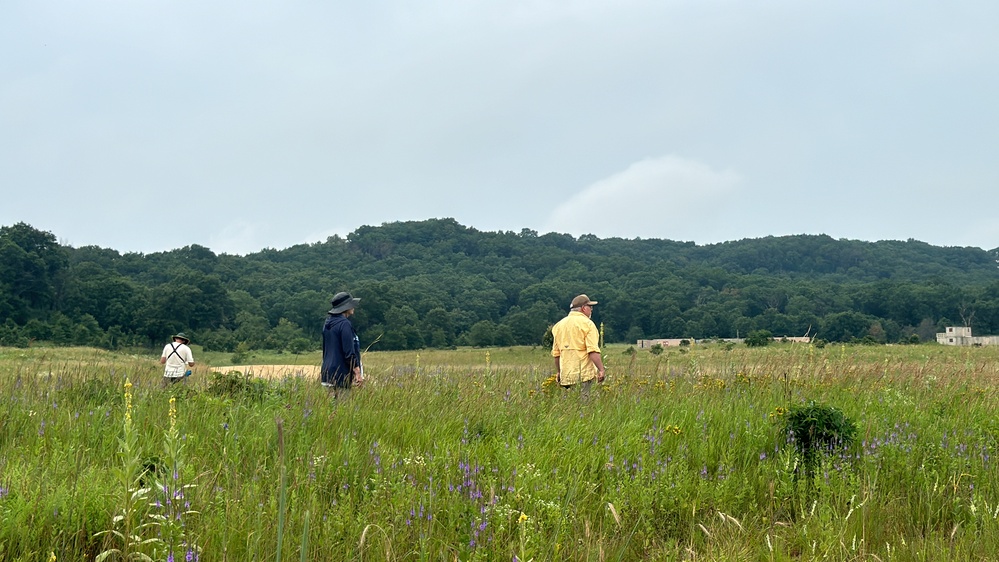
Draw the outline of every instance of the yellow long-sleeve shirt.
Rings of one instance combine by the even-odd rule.
[[[588,355],[593,352],[600,353],[599,344],[599,333],[596,326],[589,317],[578,311],[571,311],[567,316],[554,325],[552,329],[553,340],[552,357],[559,357],[559,382],[563,385],[571,385],[595,379],[598,374],[598,369]]]

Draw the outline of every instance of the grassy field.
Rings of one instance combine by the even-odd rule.
[[[157,353],[120,354],[81,348],[0,349],[0,518],[0,561],[126,559],[231,561],[276,560],[995,560],[999,551],[999,473],[996,469],[998,348],[774,345],[760,350],[717,344],[653,354],[611,345],[604,350],[609,379],[586,396],[551,385],[552,361],[543,348],[367,353],[364,363],[369,384],[335,400],[310,377],[287,377],[275,380],[210,372],[210,366],[231,365],[231,356],[194,351],[200,364],[186,384],[163,388]],[[789,412],[813,402],[839,409],[858,429],[852,446],[824,451],[812,479],[803,475],[802,459],[783,428]],[[252,364],[317,365],[318,355],[257,355],[243,359]]]

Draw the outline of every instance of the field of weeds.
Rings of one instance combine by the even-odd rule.
[[[608,380],[587,395],[551,384],[552,360],[542,348],[368,353],[364,362],[369,384],[335,400],[310,376],[255,377],[238,370],[214,373],[209,367],[227,365],[228,357],[204,355],[188,383],[163,387],[157,354],[118,354],[87,349],[0,349],[0,502],[0,559],[9,560],[586,560],[986,560],[999,553],[999,473],[996,469],[998,348],[773,345],[762,350],[718,344],[669,350],[659,356],[614,345],[605,350]],[[824,427],[788,435],[804,419],[850,428],[811,452],[802,445]],[[314,355],[263,362],[316,366]]]

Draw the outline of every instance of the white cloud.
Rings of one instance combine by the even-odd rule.
[[[699,232],[726,207],[726,198],[734,194],[742,180],[733,171],[716,171],[702,163],[671,155],[636,162],[623,171],[594,183],[572,196],[553,211],[543,230],[576,234],[594,234],[601,237],[644,238],[664,238],[678,240],[700,239]]]
[[[524,227],[612,236],[669,238],[707,243],[756,236],[822,232],[846,238],[923,240],[934,243],[998,246],[997,229],[984,210],[999,207],[999,172],[994,164],[999,128],[999,2],[901,3],[647,0],[454,0],[292,3],[267,0],[239,5],[181,0],[138,2],[65,2],[8,0],[0,23],[0,185],[4,186],[0,225],[24,221],[76,242],[144,252],[202,242],[216,251],[245,253],[345,234],[360,225],[448,216],[480,229],[517,231]],[[960,217],[944,216],[939,194],[957,192],[973,206]],[[178,223],[171,204],[179,191],[189,197],[191,211]],[[484,205],[495,194],[532,205]],[[635,162],[645,155],[694,154],[696,161],[673,156]],[[349,197],[349,214],[338,205]]]

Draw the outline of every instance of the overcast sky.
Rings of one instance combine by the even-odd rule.
[[[480,230],[557,232],[709,242],[803,233],[864,240],[913,238],[941,246],[999,247],[999,1],[907,1],[437,0],[362,1],[4,0],[0,10],[0,226],[23,222],[54,233],[62,243],[150,253],[198,243],[220,253],[245,253],[345,235],[362,225],[448,216]]]

